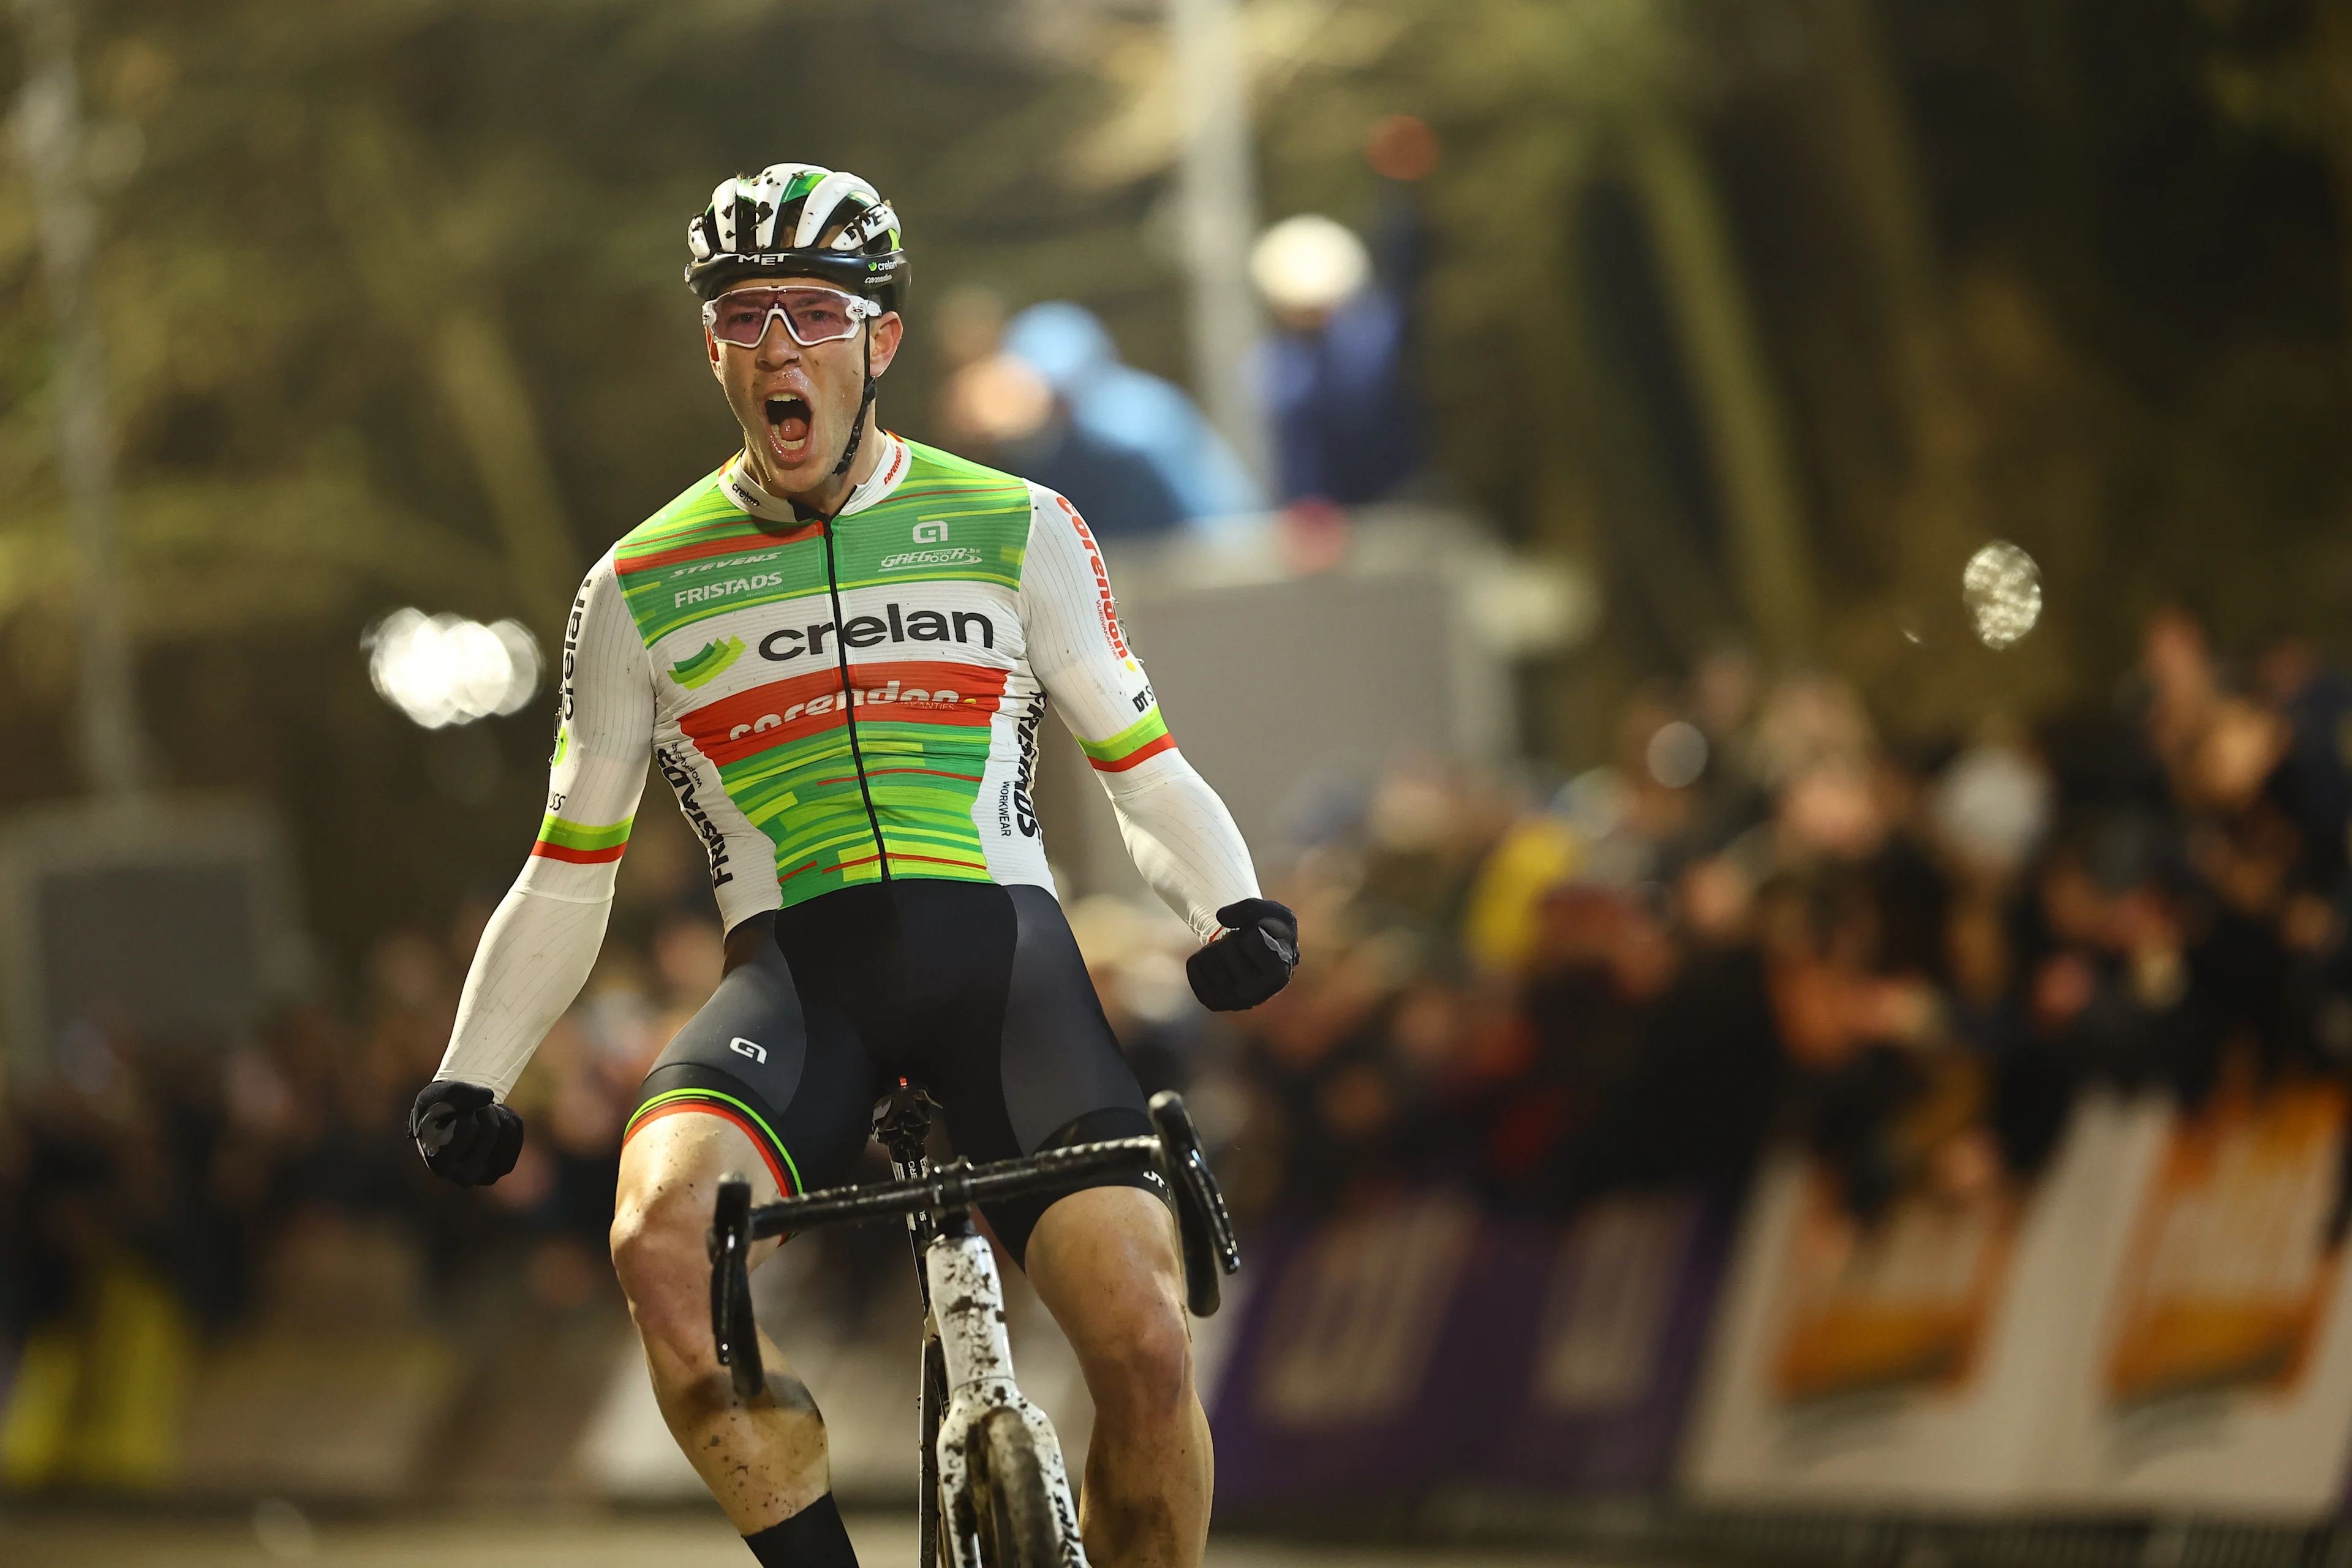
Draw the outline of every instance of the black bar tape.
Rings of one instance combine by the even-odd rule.
[[[1023,1159],[974,1168],[959,1163],[941,1167],[921,1180],[822,1190],[753,1209],[751,1215],[751,1237],[763,1238],[827,1224],[865,1222],[1055,1190],[1097,1174],[1148,1170],[1158,1157],[1161,1144],[1155,1136],[1139,1137],[1046,1150]]]

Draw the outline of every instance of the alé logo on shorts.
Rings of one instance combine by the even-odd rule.
[[[740,1037],[730,1038],[730,1048],[732,1052],[751,1058],[763,1065],[767,1062],[767,1053],[764,1047],[754,1042]]]
[[[679,684],[689,689],[698,689],[707,684],[730,667],[745,652],[745,645],[740,637],[731,636],[722,640],[709,643],[698,652],[673,666],[670,673]]]
[[[838,647],[829,648],[826,640],[837,637],[837,645],[860,650],[885,643],[933,642],[968,644],[977,638],[982,647],[993,649],[994,624],[988,615],[976,611],[904,610],[896,601],[885,606],[883,616],[857,615],[840,624],[830,621],[769,632],[757,646],[761,658],[781,663],[807,655],[838,657]]]

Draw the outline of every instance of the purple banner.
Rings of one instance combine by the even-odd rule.
[[[1486,1435],[1473,1478],[1505,1485],[1559,1489],[1643,1489],[1663,1484],[1670,1471],[1727,1251],[1721,1208],[1691,1195],[1607,1199],[1563,1227],[1493,1222],[1486,1269],[1477,1289],[1488,1315],[1479,1341],[1493,1347],[1481,1402]]]
[[[1260,1275],[1213,1407],[1221,1500],[1243,1505],[1302,1501],[1460,1481],[1562,1489],[1647,1488],[1665,1479],[1725,1256],[1721,1220],[1709,1206],[1690,1196],[1622,1198],[1598,1204],[1566,1226],[1486,1219],[1458,1197],[1439,1195],[1260,1240],[1252,1264]]]

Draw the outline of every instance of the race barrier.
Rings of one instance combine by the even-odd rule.
[[[1759,1173],[1725,1295],[1683,1477],[1694,1497],[1726,1507],[1798,1502],[1995,1509],[2024,1501],[2041,1468],[2040,1415],[2069,1368],[2088,1357],[2105,1285],[2117,1266],[2144,1145],[2160,1135],[2163,1111],[2094,1097],[2083,1102],[2050,1168],[2030,1194],[1994,1190],[1960,1203],[1909,1194],[1868,1236],[1853,1236],[1823,1174],[1794,1152],[1771,1156]]]
[[[2352,1442],[2352,1293],[2344,1289],[2345,1251],[2330,1233],[2339,1184],[2347,1106],[2338,1086],[2305,1085],[2218,1099],[2195,1118],[2182,1118],[2165,1099],[2091,1096],[2079,1105],[2056,1160],[2032,1192],[1955,1202],[1914,1195],[1872,1234],[1857,1238],[1834,1213],[1819,1174],[1783,1154],[1762,1173],[1730,1275],[1681,1479],[1693,1501],[1730,1507],[1798,1503],[2043,1513],[2190,1514],[2316,1523],[2339,1509]]]
[[[2342,1086],[2325,1084],[2227,1101],[2191,1122],[2165,1116],[2162,1135],[2152,1139],[2135,1215],[2092,1356],[2074,1367],[2072,1384],[2053,1400],[2042,1446],[2047,1464],[2036,1496],[2054,1503],[2314,1521],[2338,1511],[2352,1445],[2352,1295],[2340,1234],[2347,1102]]]
[[[1649,1489],[1665,1482],[1727,1243],[1721,1213],[1695,1196],[1642,1197],[1603,1201],[1564,1227],[1482,1217],[1459,1197],[1440,1194],[1266,1240],[1255,1248],[1251,1267],[1263,1272],[1213,1405],[1221,1507],[1311,1502],[1378,1489],[1485,1482],[1527,1489]]]
[[[1825,1174],[1794,1151],[1769,1156],[1737,1218],[1687,1194],[1608,1198],[1560,1226],[1486,1216],[1443,1194],[1260,1238],[1250,1255],[1255,1283],[1213,1404],[1221,1505],[1247,1509],[1483,1489],[1528,1495],[1668,1494],[1699,1510],[1999,1518],[2198,1517],[2285,1527],[2319,1524],[2339,1514],[2352,1451],[2352,1285],[2338,1237],[2347,1101],[2339,1085],[2305,1084],[2221,1096],[2193,1118],[2157,1096],[2086,1095],[2047,1171],[2028,1191],[1995,1182],[1965,1195],[1911,1193],[1866,1230],[1846,1217]]]

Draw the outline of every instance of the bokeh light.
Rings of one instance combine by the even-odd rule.
[[[1439,148],[1433,132],[1424,121],[1410,114],[1391,113],[1374,122],[1365,140],[1365,158],[1374,172],[1387,178],[1408,183],[1422,180],[1433,172],[1439,161]]]
[[[530,631],[509,618],[488,626],[453,614],[430,616],[412,606],[388,614],[364,635],[362,645],[370,650],[370,676],[379,694],[421,728],[438,729],[516,711],[529,702],[538,689],[542,659]]]
[[[2024,550],[2005,541],[1995,541],[1980,548],[1969,559],[1963,572],[1963,600],[1970,614],[1978,638],[1990,648],[2006,648],[2025,637],[2036,626],[2044,603],[2038,563]]]
[[[1704,733],[1691,722],[1677,720],[1663,725],[1652,735],[1645,748],[1645,764],[1654,781],[1669,789],[1681,789],[1696,782],[1705,771],[1710,752]]]
[[[1327,216],[1307,213],[1277,222],[1261,234],[1251,253],[1250,266],[1253,279],[1270,305],[1280,312],[1318,313],[1331,310],[1362,287],[1370,275],[1370,261],[1362,241],[1348,227]]]

